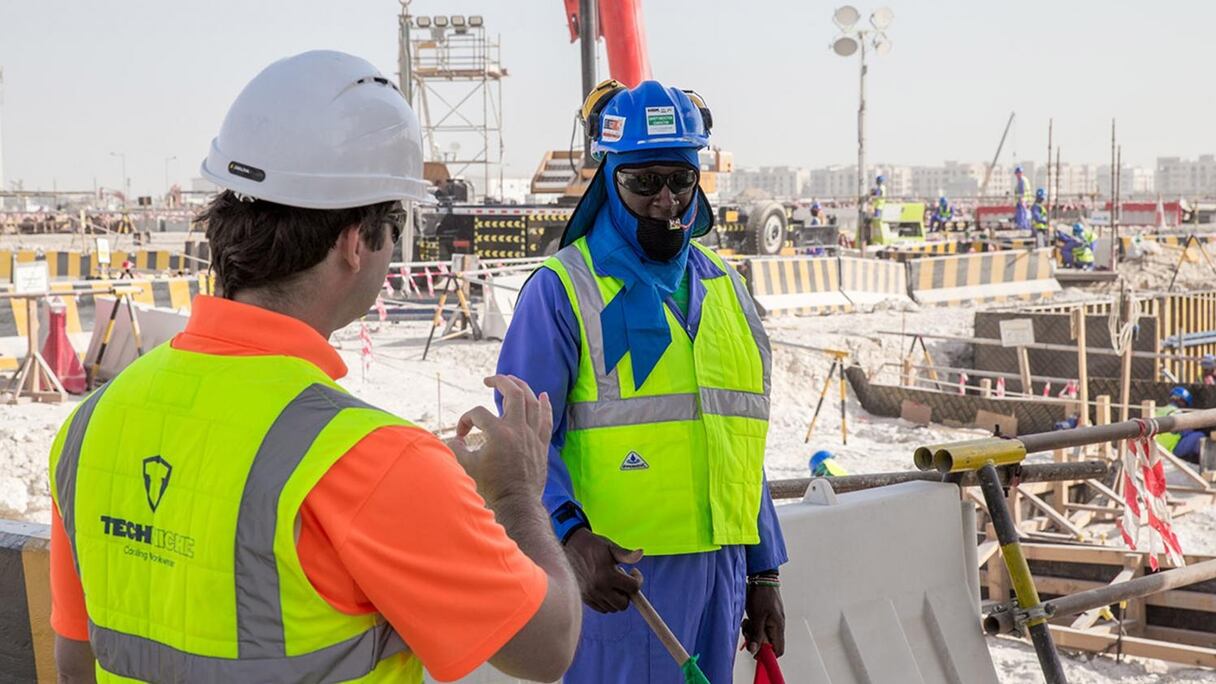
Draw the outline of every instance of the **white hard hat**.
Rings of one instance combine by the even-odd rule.
[[[431,201],[424,182],[421,134],[417,117],[397,87],[366,60],[337,51],[310,51],[272,63],[256,76],[234,100],[200,170],[203,176],[220,187],[248,196],[290,206],[319,209],[350,208],[397,200]]]

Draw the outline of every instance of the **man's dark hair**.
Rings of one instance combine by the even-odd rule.
[[[267,289],[272,296],[287,296],[294,277],[324,260],[344,229],[357,224],[362,242],[370,249],[379,250],[385,241],[384,220],[398,203],[384,202],[361,207],[331,210],[299,208],[261,200],[240,199],[234,192],[226,190],[215,197],[196,220],[205,223],[211,256],[211,267],[216,276],[218,294],[231,300],[239,291],[252,288]]]

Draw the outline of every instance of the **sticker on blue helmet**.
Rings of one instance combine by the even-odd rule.
[[[647,135],[676,134],[675,113],[675,108],[672,106],[659,106],[657,107],[646,107]]]
[[[617,141],[621,140],[625,127],[626,117],[613,115],[606,115],[603,117],[602,132],[601,137],[603,141]]]

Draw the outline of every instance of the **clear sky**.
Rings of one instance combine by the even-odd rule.
[[[1216,60],[1216,2],[1120,0],[918,0],[893,0],[892,53],[870,61],[868,159],[891,163],[925,164],[990,158],[1010,110],[1018,113],[1003,159],[1040,160],[1045,155],[1047,119],[1054,116],[1056,136],[1066,161],[1105,163],[1109,158],[1109,119],[1117,116],[1125,162],[1151,166],[1156,157],[1216,152],[1216,88],[1211,79]],[[396,72],[396,0],[0,0],[0,66],[4,71],[3,137],[5,177],[25,180],[25,188],[87,189],[120,185],[121,162],[109,152],[123,152],[136,193],[161,193],[167,159],[171,183],[192,178],[233,97],[256,72],[277,58],[309,49],[332,48],[363,55],[389,75]],[[829,20],[836,3],[795,0],[643,0],[654,77],[702,92],[715,114],[714,140],[745,166],[849,164],[856,159],[857,59],[836,57],[828,47],[838,30]],[[488,28],[500,35],[509,76],[503,83],[507,176],[531,176],[544,150],[568,146],[572,113],[581,102],[577,45],[569,43],[561,0],[413,0],[414,14],[483,14]]]

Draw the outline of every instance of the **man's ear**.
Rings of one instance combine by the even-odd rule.
[[[359,224],[354,224],[342,230],[334,247],[343,263],[356,272],[360,269],[363,256],[364,245],[360,235]]]

